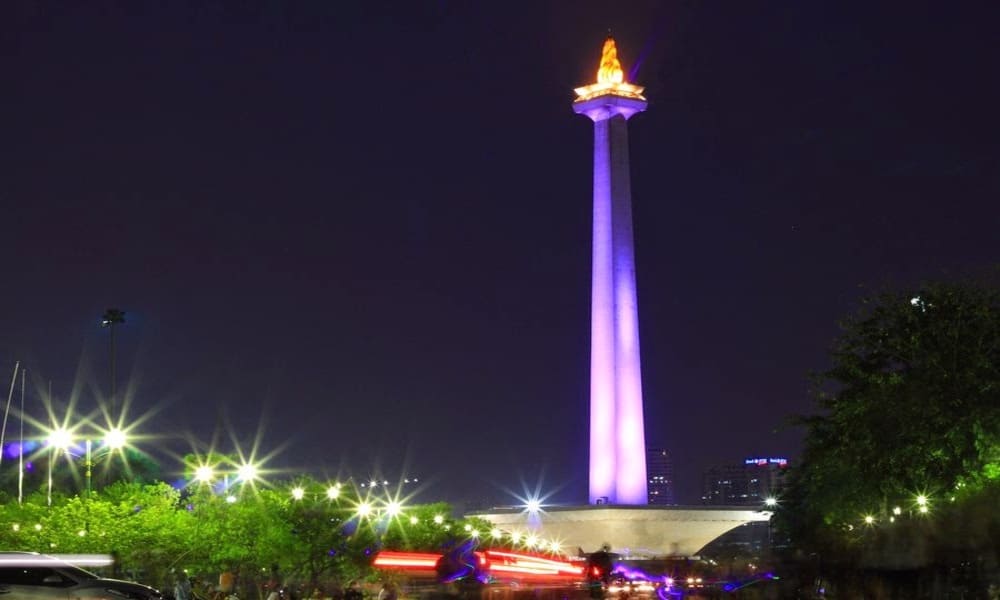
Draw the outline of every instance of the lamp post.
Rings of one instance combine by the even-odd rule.
[[[224,470],[221,474],[222,486],[221,492],[225,495],[226,502],[235,502],[237,498],[231,492],[230,485],[241,484],[240,493],[246,484],[254,485],[252,483],[260,478],[260,471],[257,465],[249,462],[245,462],[235,467],[233,471]],[[204,463],[195,467],[193,475],[194,481],[201,485],[210,485],[216,481],[219,475],[216,465]]]
[[[111,402],[110,419],[112,423],[117,423],[116,370],[115,325],[125,323],[125,312],[116,308],[109,308],[105,312],[102,318],[102,327],[108,327],[110,336],[110,366],[111,388]]]
[[[72,435],[69,430],[60,427],[49,434],[48,441],[50,449],[50,455],[48,463],[47,488],[47,504],[50,508],[52,501],[53,475],[52,477],[53,465],[57,455],[55,451],[60,450],[64,451],[69,447],[72,442]]]
[[[119,428],[114,428],[106,433],[104,440],[105,456],[110,456],[111,453],[117,450],[121,450],[127,444],[127,434]],[[92,450],[92,440],[87,439],[85,443],[85,467],[86,495],[89,500],[92,490],[92,469],[94,461]]]

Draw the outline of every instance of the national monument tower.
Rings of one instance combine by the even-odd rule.
[[[594,551],[607,543],[624,555],[636,557],[691,556],[722,533],[748,522],[769,520],[770,512],[742,507],[716,507],[648,506],[636,291],[630,191],[627,120],[647,107],[642,87],[625,82],[614,41],[609,36],[604,45],[596,83],[576,89],[575,112],[588,116],[594,122],[593,231],[591,331],[590,470],[589,506],[552,506],[534,511],[520,507],[490,510],[471,515],[485,519],[502,530],[548,536],[562,541],[564,546]]]
[[[574,112],[588,116],[594,123],[593,208],[591,335],[590,444],[589,503],[594,504],[644,505],[648,502],[645,457],[645,449],[629,164],[627,122],[630,117],[646,109],[647,103],[642,94],[644,88],[625,82],[614,40],[609,36],[604,44],[596,83],[575,89]]]

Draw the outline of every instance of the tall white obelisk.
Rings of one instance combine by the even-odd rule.
[[[576,89],[577,98],[573,105],[574,111],[589,117],[594,123],[593,235],[592,262],[590,438],[590,503],[647,505],[644,428],[631,202],[627,125],[628,119],[648,107],[641,87],[625,82],[614,40],[609,36],[604,44],[596,83]]]

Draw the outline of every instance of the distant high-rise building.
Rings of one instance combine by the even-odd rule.
[[[675,505],[674,484],[674,470],[672,458],[666,449],[660,448],[648,448],[646,454],[646,462],[648,487],[648,505]]]
[[[702,503],[710,505],[725,505],[732,506],[745,505],[760,506],[769,498],[779,496],[789,461],[784,458],[748,458],[739,464],[721,465],[709,468],[703,475],[703,484]]]

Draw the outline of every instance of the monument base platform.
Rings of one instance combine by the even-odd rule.
[[[753,510],[745,507],[585,505],[580,506],[548,507],[533,513],[518,509],[499,509],[471,513],[466,516],[482,518],[503,531],[535,535],[545,540],[557,540],[567,552],[574,553],[579,549],[587,553],[595,551],[607,543],[613,552],[632,558],[644,558],[674,556],[694,556],[706,545],[727,531],[746,523],[769,521],[772,512],[763,510]]]

